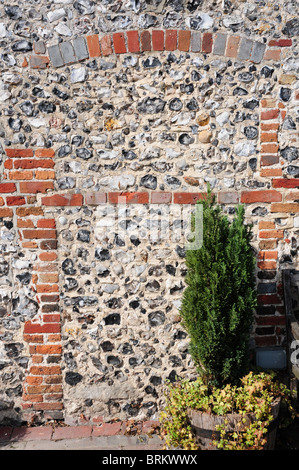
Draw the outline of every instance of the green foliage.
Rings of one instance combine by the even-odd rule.
[[[248,369],[248,356],[250,332],[253,318],[253,311],[256,305],[255,281],[254,276],[255,260],[250,242],[252,237],[251,226],[244,225],[244,208],[240,205],[237,210],[234,220],[230,222],[226,215],[222,214],[220,206],[215,203],[215,199],[209,188],[207,198],[197,203],[203,205],[203,243],[200,249],[186,251],[186,264],[188,272],[185,280],[187,285],[183,295],[181,310],[182,323],[190,337],[190,353],[199,372],[207,381],[219,386],[228,383],[237,383]]]
[[[224,416],[230,413],[236,413],[245,419],[245,414],[254,413],[256,420],[246,425],[244,429],[228,434],[225,421],[223,425],[218,426],[216,430],[220,432],[220,440],[213,442],[217,448],[227,450],[262,450],[265,445],[268,428],[273,418],[271,411],[271,405],[276,398],[280,398],[287,409],[290,420],[296,415],[291,403],[291,394],[284,384],[280,383],[273,373],[267,373],[263,372],[255,374],[251,372],[241,379],[241,385],[237,386],[228,383],[224,388],[219,388],[205,384],[201,376],[194,381],[182,380],[168,386],[166,396],[166,405],[160,417],[161,429],[161,436],[164,440],[166,448],[180,448],[186,450],[197,450],[199,446],[194,436],[188,414],[189,408],[216,415]],[[281,424],[288,424],[287,421]]]

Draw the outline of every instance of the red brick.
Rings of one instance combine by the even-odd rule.
[[[73,439],[86,438],[91,437],[93,427],[89,425],[78,425],[80,426],[60,427],[56,427],[52,438],[53,440],[60,439]]]
[[[19,217],[23,217],[34,216],[44,215],[44,213],[41,207],[28,207],[24,208],[18,208],[16,209],[16,213]]]
[[[11,159],[7,160],[4,162],[4,168],[7,169],[12,169],[13,167],[13,160]]]
[[[290,179],[276,179],[272,180],[272,186],[275,188],[299,188],[299,178],[297,179],[294,178]]]
[[[266,131],[276,130],[276,132],[279,128],[279,123],[261,123],[261,130]]]
[[[12,193],[16,191],[16,187],[15,183],[0,183],[0,193]]]
[[[282,195],[278,191],[272,190],[263,190],[261,191],[243,191],[241,194],[241,203],[248,203],[263,202],[267,203],[268,202],[280,202],[282,199]]]
[[[127,52],[126,48],[125,39],[124,33],[114,33],[112,37],[113,37],[113,41],[114,51],[116,54],[120,54],[125,53]]]
[[[261,120],[268,120],[277,119],[279,115],[279,109],[273,109],[266,111],[262,111],[261,114]]]
[[[59,296],[57,295],[42,295],[41,297],[41,301],[44,302],[58,302],[59,300]]]
[[[209,33],[207,32],[203,34],[202,39],[202,52],[209,53],[213,52],[212,51],[213,41],[213,37],[212,33]]]
[[[28,158],[33,157],[33,150],[31,149],[5,149],[5,151],[8,157],[13,158]]]
[[[151,195],[151,203],[158,204],[171,203],[172,199],[172,193],[168,192],[152,192]]]
[[[53,261],[57,259],[57,253],[55,252],[47,252],[45,253],[40,253],[39,255],[39,259],[42,261]]]
[[[39,293],[46,293],[59,292],[59,286],[55,284],[48,284],[50,285],[44,284],[46,285],[37,285],[36,288],[36,292]]]
[[[188,52],[190,47],[190,45],[191,31],[181,30],[179,31],[178,40],[178,49],[181,51]]]
[[[55,172],[52,170],[39,170],[35,172],[35,179],[40,180],[50,180],[48,179],[54,180],[55,178]]]
[[[93,35],[86,36],[86,38],[89,54],[90,57],[99,57],[101,54],[99,39],[99,35],[95,34]]]
[[[277,133],[262,133],[260,139],[261,142],[276,142],[278,141],[278,137]]]
[[[39,160],[29,159],[26,159],[22,160],[15,160],[14,163],[14,168],[17,169],[26,169],[45,168],[54,168],[55,164],[53,160]]]
[[[57,403],[42,403],[34,404],[33,406],[34,410],[40,411],[41,410],[59,410],[63,409],[63,403],[59,403],[61,402]]]
[[[55,239],[56,237],[56,230],[23,230],[23,235],[25,239],[49,239]]]
[[[276,294],[267,294],[263,295],[259,295],[257,296],[257,300],[259,305],[279,305],[281,304],[281,300],[279,296]]]
[[[151,35],[149,31],[142,31],[140,35],[140,40],[141,50],[142,52],[147,51],[151,51]]]
[[[46,193],[48,189],[49,190],[53,190],[54,186],[53,182],[52,182],[46,181],[48,182],[21,182],[20,185],[20,192],[23,193],[35,194],[36,193]]]
[[[276,61],[280,60],[281,50],[277,49],[273,50],[268,49],[265,53],[264,56],[264,60],[272,60]]]
[[[23,337],[25,342],[32,343],[43,343],[44,341],[43,335],[41,334],[37,335],[32,335],[24,334]]]
[[[25,198],[21,196],[11,196],[6,198],[6,202],[8,206],[18,206],[26,204]]]
[[[275,270],[277,266],[277,265],[276,261],[261,261],[257,263],[258,268],[262,270]]]
[[[258,225],[258,227],[260,230],[275,229],[275,222],[273,221],[260,221]]]
[[[155,30],[153,31],[152,32],[152,42],[153,50],[156,51],[163,51],[164,49],[164,31],[160,30]]]
[[[37,227],[40,228],[55,228],[56,226],[56,224],[55,219],[39,219],[37,222]]]
[[[51,239],[49,240],[42,240],[40,243],[40,249],[43,250],[56,250],[57,248],[57,240],[55,239]]]
[[[205,197],[205,193],[199,193],[193,192],[191,193],[187,192],[185,193],[174,193],[173,200],[174,203],[179,204],[194,204],[199,200],[203,199]]]
[[[283,238],[284,234],[283,230],[265,230],[259,232],[259,238],[264,239],[270,239],[274,238],[279,239]]]
[[[282,176],[282,169],[280,168],[275,169],[269,168],[267,169],[261,169],[260,172],[260,176],[267,177],[277,177]]]
[[[166,30],[165,43],[165,50],[168,51],[173,51],[177,49],[177,30]]]
[[[33,177],[33,172],[31,171],[10,171],[9,174],[9,179],[14,180],[31,180]]]
[[[104,423],[100,426],[93,426],[93,432],[92,436],[94,437],[101,436],[111,436],[119,434],[121,430],[121,422],[117,422],[113,423]]]
[[[40,354],[49,355],[55,354],[60,355],[62,352],[62,346],[60,345],[37,345],[36,347],[35,345],[36,351],[36,353]]]
[[[282,47],[288,47],[292,45],[292,39],[280,39],[278,40],[270,40],[268,45],[271,47],[273,46]]]
[[[146,192],[111,192],[109,193],[108,194],[108,200],[110,203],[117,204],[129,203],[136,204],[145,204],[149,202],[149,194]]]
[[[39,158],[41,157],[44,158],[53,158],[55,155],[55,151],[52,149],[47,149],[41,148],[43,149],[37,149],[35,152],[35,156]]]
[[[233,58],[237,57],[238,53],[238,49],[240,40],[240,37],[238,36],[230,36],[227,41],[226,54],[224,54],[228,57],[232,57]]]
[[[27,334],[33,334],[54,333],[59,333],[61,328],[60,324],[54,323],[46,323],[41,325],[36,323],[26,322],[24,326],[24,333]]]
[[[112,44],[111,37],[110,35],[106,35],[100,40],[100,44],[102,53],[103,56],[107,56],[112,54]]]
[[[291,212],[295,213],[299,212],[299,203],[274,203],[272,204],[271,205],[271,212],[281,212],[286,213],[284,212],[291,213]]]
[[[279,148],[278,144],[264,144],[262,145],[261,146],[261,153],[277,153],[279,149]]]
[[[140,52],[139,37],[138,31],[127,31],[127,36],[128,52],[134,53],[139,52]]]
[[[0,208],[0,217],[2,218],[9,217],[13,217],[13,211],[11,209],[7,208]]]
[[[56,194],[52,196],[46,196],[42,198],[42,204],[48,206],[82,206],[83,202],[83,196],[80,194]]]
[[[32,366],[30,369],[30,374],[35,375],[60,375],[61,373],[61,371],[60,366]]]
[[[274,250],[270,251],[260,251],[258,254],[258,258],[264,260],[274,260],[278,258],[278,251]]]
[[[37,441],[47,439],[45,440],[50,440],[52,435],[53,429],[52,431],[52,426],[38,426],[36,427],[31,427],[33,428],[25,427],[18,427],[14,428],[11,438],[12,441],[19,441],[17,440],[26,441]]]

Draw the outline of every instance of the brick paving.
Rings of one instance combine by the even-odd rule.
[[[144,432],[133,435],[126,435],[122,430],[121,423],[104,423],[101,425],[91,425],[63,426],[53,427],[48,425],[33,427],[0,427],[0,450],[139,450],[162,450],[163,446],[163,442],[157,434],[150,435],[145,433],[151,429],[144,429]]]

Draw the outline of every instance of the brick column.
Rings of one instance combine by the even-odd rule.
[[[37,205],[37,193],[45,194],[49,190],[53,190],[55,177],[53,156],[55,152],[51,149],[9,149],[5,151],[7,156],[4,166],[6,170],[4,176],[9,182],[2,183],[2,192],[10,193],[6,197],[6,206],[2,210],[12,211],[16,221],[20,246],[26,259],[32,259],[32,255],[36,255],[35,262],[32,267],[30,287],[39,306],[39,310],[33,319],[25,321],[23,334],[24,340],[29,346],[30,359],[23,387],[23,409],[28,416],[46,412],[50,416],[61,418],[62,402],[62,379],[60,363],[61,357],[61,346],[58,277],[56,224],[54,219],[46,216],[42,207]]]

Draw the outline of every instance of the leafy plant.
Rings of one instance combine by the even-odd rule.
[[[271,405],[275,399],[280,398],[288,411],[288,419],[292,419],[296,415],[291,403],[291,393],[284,384],[280,383],[274,373],[255,373],[251,372],[241,379],[241,385],[237,386],[229,384],[222,388],[206,385],[200,376],[195,381],[183,380],[168,385],[166,396],[166,405],[160,417],[161,429],[161,436],[164,440],[166,448],[180,448],[186,450],[199,450],[199,445],[193,432],[188,413],[189,408],[220,416],[224,416],[231,413],[238,413],[241,417],[240,424],[244,424],[246,414],[254,413],[256,420],[246,425],[244,429],[228,434],[226,421],[216,429],[220,434],[219,439],[214,441],[214,445],[219,449],[230,450],[262,450],[265,446],[268,429],[273,417],[271,411]],[[290,421],[286,421],[280,425],[286,425]]]
[[[256,298],[254,272],[255,262],[253,251],[250,242],[252,237],[251,226],[244,224],[244,207],[240,205],[237,209],[236,216],[232,222],[221,211],[220,206],[216,204],[215,199],[209,187],[207,197],[198,203],[203,205],[203,239],[202,246],[198,249],[187,249],[186,256],[187,275],[185,279],[187,286],[184,291],[181,308],[182,323],[190,337],[190,353],[199,372],[208,383],[213,383],[218,386],[227,383],[236,383],[248,368],[249,360],[248,347],[253,316],[253,311],[256,305]]]

